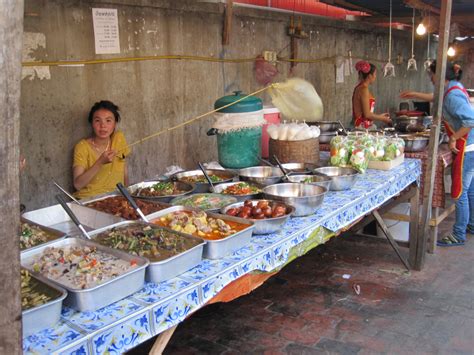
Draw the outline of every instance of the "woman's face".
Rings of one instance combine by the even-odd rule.
[[[371,84],[376,81],[376,71],[375,69],[373,73],[368,75],[366,80],[367,80],[368,83]]]
[[[92,121],[92,125],[94,132],[95,136],[99,138],[106,138],[110,137],[115,130],[116,123],[114,115],[112,112],[106,109],[99,109],[94,113]]]

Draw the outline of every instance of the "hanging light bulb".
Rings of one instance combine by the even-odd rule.
[[[426,34],[426,28],[423,23],[422,21],[417,27],[416,29],[416,33],[420,36],[422,36]]]
[[[447,53],[448,56],[450,57],[454,57],[456,54],[456,52],[453,46],[449,46]]]

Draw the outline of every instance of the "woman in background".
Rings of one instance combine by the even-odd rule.
[[[88,120],[92,127],[92,135],[78,142],[74,149],[73,172],[73,181],[76,191],[75,196],[81,199],[95,196],[115,190],[117,182],[128,185],[128,174],[125,158],[131,153],[122,131],[116,131],[116,125],[120,120],[119,107],[109,101],[100,101],[93,105],[88,116]]]
[[[474,234],[474,117],[474,110],[470,104],[468,95],[460,81],[462,77],[462,71],[459,65],[448,62],[446,67],[445,88],[442,111],[443,122],[449,137],[449,147],[455,156],[452,166],[452,184],[451,195],[456,201],[456,219],[452,232],[437,242],[438,246],[451,246],[464,245],[466,240],[466,233]],[[420,99],[427,101],[433,101],[433,94],[408,91],[403,91],[400,96],[401,98]],[[433,84],[435,83],[436,61],[430,65],[428,73]]]
[[[376,66],[366,61],[358,61],[355,67],[358,72],[360,81],[354,90],[352,99],[353,115],[353,121],[355,128],[370,129],[368,128],[375,129],[376,127],[373,122],[374,121],[382,122],[386,124],[390,124],[391,120],[388,113],[376,114],[374,113],[375,105],[375,97],[369,92],[369,86],[375,82],[376,78]]]

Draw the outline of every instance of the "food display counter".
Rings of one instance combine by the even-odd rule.
[[[241,280],[255,274],[271,275],[293,259],[304,254],[311,249],[325,242],[391,200],[398,196],[407,189],[417,185],[421,174],[421,162],[415,159],[406,159],[401,165],[388,171],[370,170],[359,176],[350,190],[328,192],[322,205],[314,214],[304,217],[293,217],[287,220],[278,232],[264,235],[252,235],[248,244],[244,247],[220,259],[204,259],[195,267],[176,277],[156,284],[148,282],[143,288],[128,297],[96,311],[79,312],[67,307],[63,308],[60,320],[55,326],[23,338],[23,350],[25,354],[89,354],[120,353],[130,349],[152,337],[176,326],[192,313],[215,299],[224,288],[237,280]],[[414,240],[412,246],[419,245],[418,240]]]

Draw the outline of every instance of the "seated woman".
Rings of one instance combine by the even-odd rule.
[[[388,124],[392,123],[388,113],[378,114],[374,114],[375,103],[375,99],[369,90],[369,86],[376,81],[376,66],[366,61],[358,61],[355,67],[359,74],[359,82],[354,90],[352,99],[353,115],[353,121],[355,128],[370,129],[375,129],[376,127],[372,121],[379,121]]]
[[[80,199],[91,197],[96,195],[113,191],[118,183],[128,184],[128,178],[127,167],[125,157],[131,153],[122,131],[115,131],[116,125],[120,120],[119,107],[109,101],[100,101],[93,105],[88,116],[88,120],[92,127],[93,133],[91,137],[83,139],[77,143],[74,149],[73,172],[73,183],[76,190],[75,196]]]

